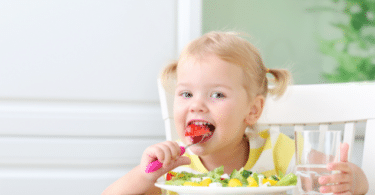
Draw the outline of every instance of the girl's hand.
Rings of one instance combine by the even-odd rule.
[[[336,170],[341,172],[340,173],[327,176],[323,176],[319,178],[319,183],[324,186],[320,187],[320,192],[323,193],[331,193],[343,195],[350,195],[354,194],[354,188],[355,190],[354,181],[354,176],[352,166],[352,164],[348,162],[348,154],[349,146],[347,143],[343,143],[340,147],[340,161],[342,162],[332,163],[328,164],[327,167],[328,170],[332,171]]]
[[[143,173],[146,178],[154,182],[161,176],[173,169],[177,167],[182,165],[186,165],[191,163],[191,161],[188,157],[184,156],[180,156],[181,150],[179,145],[175,142],[169,141],[159,143],[151,146],[146,149],[143,154],[142,157],[140,166]],[[145,173],[147,165],[155,160],[159,160],[163,165],[163,167],[156,171],[151,173]]]

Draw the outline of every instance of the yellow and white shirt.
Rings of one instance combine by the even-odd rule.
[[[285,174],[292,172],[295,164],[295,156],[294,158],[295,149],[294,140],[276,130],[271,129],[269,130],[261,131],[258,137],[248,139],[250,147],[249,157],[244,169],[263,174],[267,177],[278,174],[280,171]],[[195,155],[188,149],[184,155],[191,159],[191,164],[178,167],[172,171],[178,172],[185,171],[195,173],[207,173],[208,171],[204,166],[200,160],[199,156]]]

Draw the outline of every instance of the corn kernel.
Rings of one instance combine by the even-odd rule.
[[[242,183],[237,179],[231,179],[228,184],[229,187],[241,187],[242,185]]]
[[[262,181],[263,184],[267,182],[268,182],[272,185],[270,186],[275,186],[277,182],[277,181],[269,179],[263,179],[263,183]]]
[[[253,177],[248,177],[247,179],[248,183],[248,187],[258,187],[258,185],[256,181]]]
[[[206,178],[208,179],[205,179],[201,182],[200,183],[201,186],[205,186],[208,187],[211,182],[212,184],[212,180],[210,178]]]

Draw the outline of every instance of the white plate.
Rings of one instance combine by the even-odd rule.
[[[164,182],[158,182],[154,185],[162,189],[173,191],[179,193],[179,195],[205,194],[234,194],[238,195],[243,194],[265,194],[276,193],[285,192],[293,189],[297,186],[295,186],[265,187],[199,187],[185,186],[181,186],[165,185]]]

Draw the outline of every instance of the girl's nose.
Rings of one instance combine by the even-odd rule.
[[[203,100],[200,98],[195,98],[190,107],[190,111],[193,112],[207,112],[208,110],[208,109],[204,101],[205,100]]]

